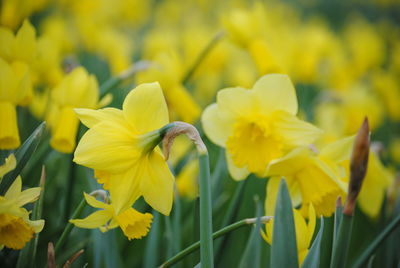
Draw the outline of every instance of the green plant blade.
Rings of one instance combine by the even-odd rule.
[[[324,221],[324,229],[322,235],[321,245],[320,252],[319,260],[320,267],[328,267],[330,266],[332,251],[333,244],[334,222],[334,217],[332,216],[330,217],[323,217]]]
[[[260,230],[261,226],[262,206],[259,200],[257,203],[256,215],[257,219],[256,224],[251,233],[245,250],[243,254],[240,262],[239,267],[243,268],[250,267],[256,268],[260,267],[261,253],[261,239]]]
[[[160,215],[157,211],[153,211],[154,219],[153,217],[153,222],[146,242],[144,258],[144,267],[147,268],[152,268],[157,267],[157,258],[154,256],[159,256],[159,249],[158,247],[160,231]]]
[[[273,240],[271,248],[271,263],[270,267],[279,268],[298,267],[298,259],[295,226],[292,205],[286,182],[283,178],[280,183],[278,195],[276,204],[273,231]]]
[[[321,248],[321,244],[322,238],[324,231],[324,218],[321,218],[321,222],[320,229],[308,253],[302,265],[302,268],[316,268],[320,267],[319,265]]]
[[[348,215],[342,214],[342,218],[338,231],[338,236],[333,246],[333,250],[332,254],[331,265],[330,267],[334,268],[338,268],[345,267],[347,260],[348,251],[349,247],[352,229],[353,217]]]
[[[392,222],[387,225],[387,226],[378,236],[363,252],[361,256],[357,259],[352,267],[363,267],[363,263],[364,265],[368,260],[368,259],[388,236],[397,228],[400,226],[400,213]]]
[[[20,173],[34,153],[37,147],[40,142],[42,135],[45,129],[46,123],[44,122],[37,127],[23,144],[20,148],[15,151],[15,156],[17,164],[15,169],[4,176],[0,184],[0,195],[5,195],[8,189]]]

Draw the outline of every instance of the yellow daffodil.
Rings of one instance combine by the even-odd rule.
[[[0,133],[0,149],[14,149],[20,146],[20,140],[17,122],[16,106],[22,103],[27,95],[30,88],[29,73],[25,64],[15,62],[10,65],[7,62],[0,58],[0,126],[1,124]]]
[[[298,257],[299,264],[301,265],[307,255],[311,244],[315,229],[316,223],[316,214],[312,205],[311,207],[310,205],[308,215],[308,223],[302,214],[297,209],[293,209],[294,222],[295,226]],[[262,236],[267,243],[271,245],[273,242],[273,224],[274,220],[272,219],[266,223],[266,233],[262,232]]]
[[[276,74],[271,74],[260,78],[251,90],[237,87],[224,89],[218,92],[217,102],[207,107],[202,116],[202,123],[206,134],[213,142],[222,147],[226,147],[228,167],[233,178],[237,180],[243,179],[251,172],[264,177],[268,164],[273,160],[283,156],[292,149],[298,146],[307,145],[314,141],[322,133],[319,129],[309,123],[299,120],[296,116],[298,109],[295,90],[288,76]]]
[[[119,226],[125,235],[129,240],[134,239],[140,239],[148,233],[153,217],[150,213],[141,213],[130,207],[122,211],[116,210],[112,202],[109,204],[99,201],[94,197],[85,193],[83,194],[87,203],[93,207],[101,209],[95,212],[83,219],[72,219],[69,221],[76,226],[82,228],[92,229],[99,228],[103,233]]]
[[[378,156],[372,151],[370,151],[369,156],[367,171],[360,193],[357,200],[360,209],[370,217],[375,218],[379,215],[385,195],[386,191],[393,181],[394,177],[386,167],[381,162]],[[328,145],[322,149],[319,155],[329,166],[339,180],[347,184],[349,180],[349,169],[352,146],[355,137],[348,137]]]
[[[94,169],[103,181],[107,182],[112,200],[115,204],[116,210],[121,211],[131,207],[136,198],[134,192],[138,191],[151,206],[165,215],[169,214],[172,206],[174,178],[163,156],[157,146],[161,138],[158,130],[169,123],[167,106],[160,85],[156,83],[140,84],[128,94],[123,104],[123,109],[107,108],[98,110],[84,109],[76,109],[76,113],[83,124],[90,128],[84,135],[76,148],[74,162]]]
[[[21,192],[22,182],[21,177],[17,177],[4,196],[0,196],[0,248],[5,247],[3,246],[13,249],[22,249],[29,240],[31,240],[34,234],[40,232],[43,228],[44,224],[44,220],[39,220],[33,221],[29,220],[29,212],[24,208],[22,206],[28,203],[34,202],[40,194],[40,187],[32,188]]]
[[[276,196],[278,191],[280,176],[285,176],[292,199],[293,205],[295,207],[301,204],[301,210],[305,215],[308,211],[308,207],[312,204],[316,211],[317,215],[330,216],[335,210],[336,199],[340,196],[344,196],[346,191],[345,185],[339,181],[339,177],[331,170],[326,162],[314,152],[306,147],[298,147],[282,158],[271,161],[267,171],[267,176],[276,176],[269,179],[267,187],[267,196]],[[266,203],[266,210],[272,212],[276,204],[273,201],[277,198],[267,198]],[[348,143],[350,149],[351,143]]]
[[[75,141],[79,123],[79,121],[73,110],[75,108],[96,108],[97,106],[99,95],[99,89],[97,80],[94,75],[89,75],[83,67],[78,67],[64,77],[58,86],[52,90],[52,100],[57,108],[58,115],[54,125],[52,127],[52,134],[51,143],[52,147],[61,152],[66,153],[71,153],[75,147]]]

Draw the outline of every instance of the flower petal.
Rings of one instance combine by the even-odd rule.
[[[111,218],[111,216],[108,211],[104,210],[94,212],[87,217],[83,219],[72,219],[68,221],[78,227],[83,228],[91,229],[98,228],[102,226],[108,222]]]
[[[41,192],[41,187],[34,187],[36,188],[31,188],[23,191],[18,197],[16,204],[21,207],[22,206],[28,203],[30,203],[36,201],[39,196]]]
[[[218,112],[218,107],[216,103],[215,103],[208,106],[204,111],[201,119],[202,125],[207,136],[212,142],[222,147],[226,147],[226,142],[229,136],[233,130],[233,121],[227,118],[226,120],[221,118]]]
[[[91,206],[95,208],[97,208],[106,209],[109,205],[96,199],[95,197],[86,193],[84,193],[84,197],[87,203]]]
[[[4,197],[7,199],[17,199],[21,193],[22,183],[22,181],[21,176],[18,176],[14,181],[7,191]]]
[[[296,93],[295,89],[290,79],[287,75],[281,74],[270,74],[262,77],[257,81],[253,87],[254,93],[257,97],[260,103],[262,111],[268,114],[273,111],[278,110],[285,111],[290,114],[295,115],[297,114],[298,108]]]
[[[275,112],[274,114],[275,118],[274,123],[274,128],[278,136],[280,136],[285,140],[285,144],[292,147],[308,145],[315,141],[322,133],[322,130],[309,123],[306,122],[299,119],[295,116],[286,112]]]
[[[155,152],[150,153],[147,160],[145,164],[145,169],[142,175],[140,187],[141,191],[146,202],[150,204],[153,208],[165,215],[169,215],[172,207],[173,198],[174,178],[162,154],[158,151],[153,151]]]
[[[351,155],[352,149],[353,148],[354,136],[350,136],[352,137],[347,137],[331,143],[322,148],[319,154],[319,157],[323,159],[328,159],[336,163],[339,163],[346,160],[349,160]]]
[[[130,130],[117,122],[104,121],[104,122],[97,124],[86,132],[81,139],[75,151],[74,158],[74,162],[94,169],[118,173],[124,172],[134,164],[140,156],[141,152],[138,148],[137,140]]]
[[[124,118],[122,110],[121,110],[114,108],[106,108],[97,110],[81,108],[76,108],[78,109],[74,109],[75,112],[82,123],[89,128],[93,127],[95,125],[104,121],[112,121],[120,123],[123,126],[126,122]]]
[[[3,176],[9,172],[15,169],[16,165],[16,159],[14,155],[15,154],[10,154],[5,160],[4,164],[2,165],[0,165],[0,181]]]
[[[132,126],[135,129],[141,134],[143,134],[160,128],[169,123],[169,118],[167,104],[166,104],[162,90],[158,82],[152,83],[145,83],[138,86],[128,94],[123,104],[123,111],[125,118]]]
[[[240,168],[235,165],[232,158],[228,152],[226,150],[226,158],[227,162],[228,170],[232,178],[237,181],[244,180],[250,173],[250,171],[245,167]]]
[[[220,114],[223,118],[231,118],[231,119],[239,117],[245,117],[250,115],[256,111],[257,107],[253,93],[251,90],[244,89],[244,88],[237,87],[235,88],[228,88],[220,90],[217,95],[217,103]]]

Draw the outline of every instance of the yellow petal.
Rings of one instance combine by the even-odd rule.
[[[111,171],[109,172],[118,173],[124,172],[136,162],[141,153],[138,149],[137,141],[131,132],[125,126],[121,125],[116,122],[104,121],[104,122],[97,124],[86,132],[81,139],[75,151],[74,162],[98,170]]]
[[[113,99],[113,95],[110,93],[108,94],[107,94],[102,98],[100,100],[97,104],[97,108],[101,108],[107,106],[111,103]]]
[[[87,203],[91,206],[95,208],[100,208],[105,209],[109,207],[109,205],[96,199],[95,197],[86,193],[84,193],[84,197]]]
[[[172,207],[173,198],[174,178],[162,154],[158,151],[154,151],[148,155],[148,159],[144,164],[145,169],[141,179],[141,183],[140,188],[144,198],[147,203],[155,209],[165,215],[169,215]]]
[[[238,87],[234,88],[228,88],[220,90],[217,95],[217,102],[218,108],[220,115],[224,118],[229,118],[231,119],[239,117],[245,117],[250,115],[255,112],[258,108],[256,104],[255,99],[251,90],[247,90],[243,88]]]
[[[0,131],[0,150],[3,149],[9,150],[10,149],[15,149],[20,146],[20,140],[18,127],[17,122],[17,118],[16,109],[14,104],[9,102],[0,102],[0,122],[1,126]]]
[[[34,187],[36,188],[31,188],[23,191],[18,197],[16,204],[21,207],[22,206],[28,203],[29,203],[33,202],[37,200],[41,192],[41,188],[39,187]]]
[[[132,126],[137,131],[142,134],[158,129],[169,123],[169,118],[167,106],[163,94],[162,90],[157,81],[153,83],[145,83],[138,86],[128,94],[123,104],[123,111],[125,118]]]
[[[75,148],[76,144],[76,137],[79,125],[79,121],[74,112],[72,107],[66,106],[61,109],[55,128],[53,130],[53,134],[50,143],[53,148],[60,152],[65,153],[72,153]]]
[[[112,206],[116,214],[117,214],[127,209],[132,206],[134,202],[138,199],[141,193],[140,190],[140,181],[143,177],[143,169],[145,168],[145,164],[143,164],[141,160],[126,172],[118,174],[110,174],[109,179],[109,190],[112,201]]]
[[[324,159],[328,159],[337,163],[350,159],[352,148],[353,148],[354,136],[350,136],[352,137],[347,137],[331,143],[322,148],[319,154],[319,157]]]
[[[274,211],[275,211],[277,197],[281,178],[276,176],[270,178],[267,183],[266,192],[265,207],[265,211],[266,215],[270,216],[274,215]]]
[[[15,154],[10,154],[5,160],[4,164],[2,165],[0,165],[0,181],[1,183],[1,178],[6,174],[15,169],[17,162],[16,164],[16,159],[14,155]]]
[[[35,29],[32,25],[28,20],[25,20],[22,26],[17,33],[15,39],[14,55],[15,55],[20,59],[24,61],[29,62],[33,61],[35,57],[37,52],[35,35],[36,35]]]
[[[315,141],[322,134],[322,130],[307,122],[300,120],[296,117],[286,112],[275,112],[274,115],[276,117],[274,121],[274,128],[277,135],[281,137],[288,146],[294,146],[292,147],[308,145]]]
[[[83,124],[89,128],[91,128],[95,125],[103,121],[112,121],[116,122],[116,121],[123,125],[124,123],[125,125],[125,119],[124,119],[122,110],[121,110],[114,108],[106,108],[97,110],[81,108],[79,108],[74,109],[74,110],[77,115],[79,119]]]
[[[264,113],[268,114],[273,111],[277,110],[281,110],[293,115],[297,114],[298,107],[296,93],[295,89],[290,79],[287,75],[281,74],[270,74],[262,77],[257,81],[253,87],[254,93],[257,97],[260,103],[261,108]]]
[[[12,31],[8,28],[4,27],[0,27],[0,57],[5,59],[10,60],[12,52],[12,48],[14,47],[14,36]]]
[[[250,174],[249,170],[245,167],[237,167],[234,163],[232,158],[228,152],[226,150],[226,158],[227,162],[228,170],[232,178],[237,181],[244,180]]]
[[[309,218],[307,226],[308,232],[308,241],[307,243],[309,248],[313,237],[316,225],[316,213],[313,205],[311,204],[309,207],[308,220]]]
[[[298,210],[294,209],[293,208],[294,223],[295,221],[296,237],[297,247],[298,251],[302,251],[308,248],[308,231],[306,222],[304,218]]]
[[[19,93],[17,89],[18,80],[14,71],[8,62],[7,62],[1,58],[0,59],[0,99],[4,102],[10,102],[15,104],[18,102],[19,98],[18,93]]]
[[[201,120],[204,131],[209,139],[214,143],[222,147],[226,147],[226,142],[229,136],[233,130],[233,121],[227,118],[226,120],[221,118],[218,112],[218,107],[216,103],[215,103],[208,106],[203,112]]]
[[[278,159],[272,160],[269,165],[266,172],[266,176],[285,176],[294,174],[301,169],[305,167],[308,163],[310,157],[310,153],[308,147],[300,147],[293,150],[283,157]]]
[[[14,181],[7,191],[4,197],[7,199],[17,199],[21,193],[22,183],[22,181],[21,176],[18,176]]]
[[[83,228],[91,229],[98,228],[104,225],[111,219],[111,215],[105,210],[102,210],[94,212],[87,217],[83,219],[72,219],[68,221],[78,227]]]
[[[116,219],[125,236],[127,236],[129,240],[134,239],[139,239],[146,235],[149,231],[153,216],[148,213],[141,213],[132,208],[129,208],[122,213],[117,216]]]

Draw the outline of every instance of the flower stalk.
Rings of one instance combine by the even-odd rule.
[[[217,231],[212,234],[212,239],[216,239],[227,234],[240,228],[244,226],[255,224],[257,222],[257,218],[247,218],[234,223],[223,228]],[[202,241],[197,241],[197,242],[189,246],[168,260],[161,265],[160,268],[164,268],[169,267],[176,263],[180,261],[188,255],[194,252],[199,249],[201,242]],[[266,223],[272,219],[272,216],[264,216],[260,218],[261,223],[265,224]]]

